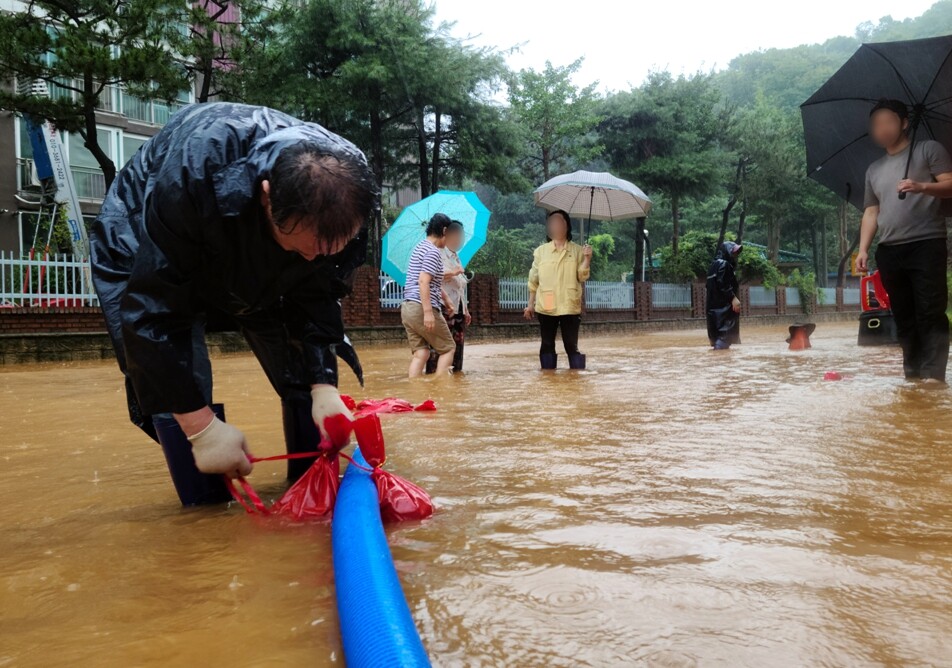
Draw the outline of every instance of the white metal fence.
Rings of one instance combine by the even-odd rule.
[[[860,305],[860,288],[843,288],[843,301],[844,305]]]
[[[801,306],[801,298],[799,289],[794,287],[784,287],[786,306]]]
[[[379,277],[380,286],[379,297],[381,308],[395,309],[400,307],[404,299],[404,287],[388,275],[381,273]]]
[[[817,300],[820,305],[836,305],[836,288],[820,287],[817,291]]]
[[[21,258],[16,253],[0,251],[0,307],[65,307],[98,306],[99,302],[91,283],[89,261],[74,261],[69,255],[54,255],[47,258]]]
[[[692,304],[691,291],[691,284],[676,284],[652,283],[651,290],[652,306],[655,308],[672,308],[681,309],[690,308]]]
[[[498,284],[499,295],[498,300],[500,309],[506,309],[521,310],[528,304],[528,284],[526,279],[501,278]]]
[[[586,281],[585,286],[585,301],[587,308],[596,309],[634,309],[634,285],[630,283],[599,281]]]
[[[760,286],[752,286],[749,289],[750,301],[751,307],[771,307],[776,306],[777,302],[775,289],[771,289]]]

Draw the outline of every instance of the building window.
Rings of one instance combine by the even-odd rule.
[[[67,154],[78,198],[100,200],[105,196],[105,179],[98,162],[92,154],[85,148],[83,139],[79,134],[69,133],[67,140]],[[115,162],[117,160],[116,149],[118,131],[100,128],[97,131],[99,145],[109,158]]]
[[[142,145],[147,141],[147,137],[141,137],[127,134],[123,134],[121,142],[122,150],[121,162],[123,166],[129,162],[129,161]]]

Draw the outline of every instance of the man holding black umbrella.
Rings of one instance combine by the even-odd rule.
[[[945,312],[948,304],[946,222],[940,210],[941,198],[952,198],[952,158],[940,143],[930,140],[912,142],[908,136],[909,112],[907,105],[900,100],[882,99],[870,111],[870,134],[877,145],[885,149],[886,154],[871,164],[866,173],[864,208],[857,267],[862,272],[868,271],[868,252],[878,231],[880,236],[876,259],[885,289],[889,294],[903,355],[904,371],[907,379],[944,384],[949,353],[949,323]]]

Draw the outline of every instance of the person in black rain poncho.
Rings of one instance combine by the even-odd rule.
[[[710,342],[715,350],[726,350],[734,343],[739,343],[739,315],[741,304],[738,297],[739,285],[736,277],[735,268],[742,246],[730,241],[725,241],[718,248],[713,261],[709,269],[706,281],[707,295],[707,329]]]
[[[325,417],[348,412],[337,390],[337,356],[346,361],[362,381],[360,364],[344,333],[339,299],[348,293],[351,274],[365,261],[367,220],[378,205],[378,192],[364,156],[354,145],[320,127],[267,108],[225,102],[186,106],[128,162],[111,185],[91,234],[92,275],[126,386],[130,419],[162,446],[176,490],[184,505],[226,501],[229,497],[222,474],[233,477],[251,472],[246,439],[239,429],[224,422],[223,407],[212,403],[211,368],[204,339],[206,323],[221,323],[243,334],[281,400],[287,451],[313,451],[320,439]],[[288,477],[293,480],[306,471],[312,460],[289,460]]]

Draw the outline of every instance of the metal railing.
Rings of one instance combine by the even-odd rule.
[[[777,303],[777,294],[775,289],[767,288],[760,286],[752,286],[749,288],[750,302],[751,307],[774,307]]]
[[[587,281],[585,285],[585,301],[587,308],[596,309],[634,309],[634,287],[632,283],[597,281]]]
[[[102,200],[105,196],[106,192],[105,179],[103,173],[99,169],[82,167],[71,167],[75,187],[77,196],[82,199]]]
[[[861,303],[860,298],[860,288],[843,288],[843,301],[844,305],[858,305]]]
[[[652,307],[657,308],[685,309],[692,307],[691,284],[677,284],[651,283],[651,291]]]
[[[19,257],[16,253],[0,251],[0,308],[25,307],[97,307],[99,303],[91,283],[89,261],[75,261],[71,256],[58,254],[45,258],[41,256],[33,259]]]
[[[785,299],[787,306],[801,306],[801,298],[799,289],[794,287],[785,287]]]
[[[379,277],[380,290],[379,291],[379,300],[381,308],[390,309],[395,309],[399,308],[404,300],[404,287],[388,275],[381,273]]]
[[[525,308],[528,302],[529,293],[527,279],[501,278],[498,283],[499,295],[498,300],[500,309],[517,310],[521,310]]]
[[[817,291],[817,302],[821,305],[836,305],[837,300],[836,297],[836,288],[820,287]]]

